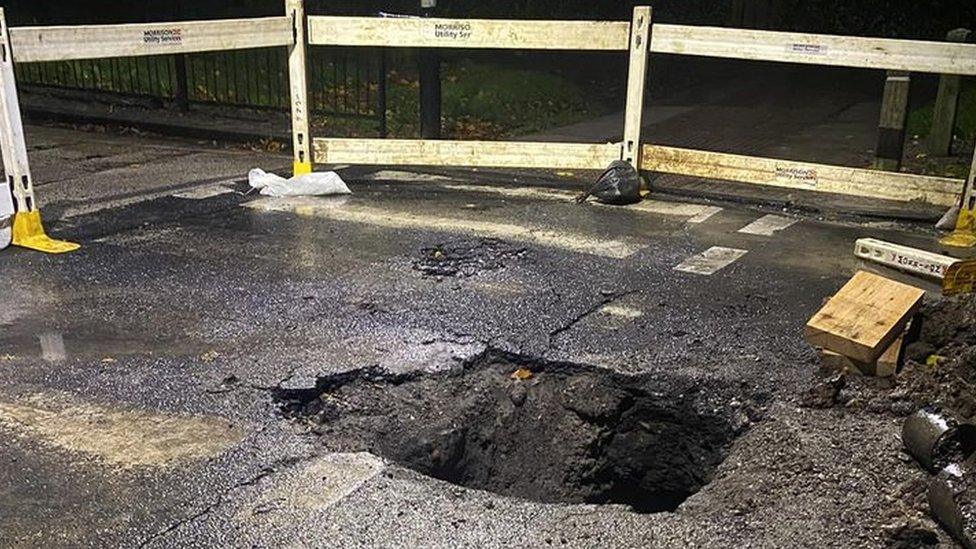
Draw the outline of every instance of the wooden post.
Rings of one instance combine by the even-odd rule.
[[[876,153],[875,168],[888,171],[899,171],[903,155],[910,83],[909,73],[901,71],[888,71],[888,75],[886,80],[880,118],[878,143]]]
[[[931,129],[926,144],[927,153],[932,156],[947,156],[951,154],[951,148],[961,83],[961,77],[957,75],[941,74],[937,98],[934,109]],[[971,30],[961,28],[950,31],[947,35],[946,41],[962,43],[969,41]]]
[[[651,8],[647,6],[635,6],[631,26],[629,67],[627,85],[624,128],[624,135],[621,159],[631,164],[635,169],[639,169],[641,148],[640,144],[648,59],[651,39]]]
[[[188,84],[186,54],[177,54],[173,56],[175,74],[174,97],[175,103],[178,109],[183,112],[188,112],[189,108],[189,86]]]
[[[311,149],[310,128],[308,108],[308,87],[306,69],[306,30],[306,20],[304,6],[304,0],[285,0],[286,14],[292,18],[294,42],[289,48],[289,78],[292,120],[293,152],[293,175],[300,175],[311,172],[313,168]]]

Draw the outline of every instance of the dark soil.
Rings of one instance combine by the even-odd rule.
[[[424,474],[459,485],[542,502],[621,503],[641,512],[671,510],[710,481],[714,469],[724,458],[731,442],[759,416],[750,399],[695,381],[645,376],[626,376],[578,364],[544,362],[490,351],[452,372],[390,376],[369,369],[321,379],[316,390],[281,395],[287,413],[306,418],[331,451],[369,451]]]
[[[914,322],[920,322],[920,328],[916,341],[908,341],[904,351],[905,361],[897,376],[885,379],[870,377],[853,376],[839,382],[834,372],[824,371],[820,381],[806,396],[804,404],[813,407],[842,406],[876,413],[906,416],[925,406],[933,405],[950,411],[965,421],[976,421],[976,299],[971,295],[927,301]]]
[[[422,257],[414,262],[414,267],[425,275],[433,277],[470,277],[480,272],[501,269],[513,261],[523,257],[528,253],[526,249],[497,239],[460,239],[421,250]]]
[[[826,370],[801,400],[803,406],[822,408],[834,407],[901,418],[906,417],[925,407],[943,411],[965,422],[976,422],[976,295],[928,300],[912,323],[918,323],[919,329],[906,343],[904,363],[897,375],[889,379],[864,376],[845,376]],[[930,477],[920,465],[918,478],[902,485],[891,497],[898,501],[897,506],[908,520],[889,533],[889,547],[919,547],[935,545],[935,535],[924,523],[932,512],[927,497]],[[936,467],[959,461],[971,452],[971,447],[962,447],[960,442],[950,436],[933,450]],[[972,496],[964,495],[956,502],[965,509]],[[962,511],[976,517],[976,504]],[[911,459],[906,451],[903,457],[906,462]],[[969,528],[976,523],[962,521]]]

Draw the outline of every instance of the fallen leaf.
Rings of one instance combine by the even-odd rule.
[[[523,368],[518,368],[511,374],[511,378],[522,381],[527,380],[533,377],[533,373],[529,369]]]

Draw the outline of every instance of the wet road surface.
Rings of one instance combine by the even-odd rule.
[[[241,194],[249,167],[280,171],[290,162],[282,155],[216,147],[194,142],[30,127],[35,178],[49,232],[84,244],[79,252],[51,257],[12,248],[0,253],[0,541],[2,546],[469,546],[883,546],[897,489],[916,473],[899,455],[899,421],[883,415],[801,408],[797,400],[816,373],[814,354],[802,340],[801,325],[858,268],[852,253],[855,238],[873,237],[926,246],[932,235],[922,226],[853,219],[826,221],[794,212],[657,197],[630,209],[572,203],[587,176],[353,167],[341,171],[355,194],[343,198],[277,199]],[[621,505],[545,504],[509,498],[433,480],[368,453],[328,453],[303,425],[280,415],[274,390],[312,388],[319,377],[371,366],[393,373],[444,371],[489,349],[550,360],[727,385],[762,402],[762,416],[735,442],[711,482],[672,513],[638,514]],[[459,263],[455,270],[421,269],[431,258]]]

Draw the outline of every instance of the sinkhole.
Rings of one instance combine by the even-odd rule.
[[[372,368],[318,379],[315,389],[277,393],[285,414],[305,419],[330,451],[368,451],[423,474],[458,485],[541,502],[624,504],[641,513],[671,511],[709,482],[716,467],[722,462],[732,441],[759,417],[755,400],[729,394],[729,387],[710,386],[690,379],[652,375],[625,375],[581,364],[543,361],[490,351],[448,372],[389,375]]]

